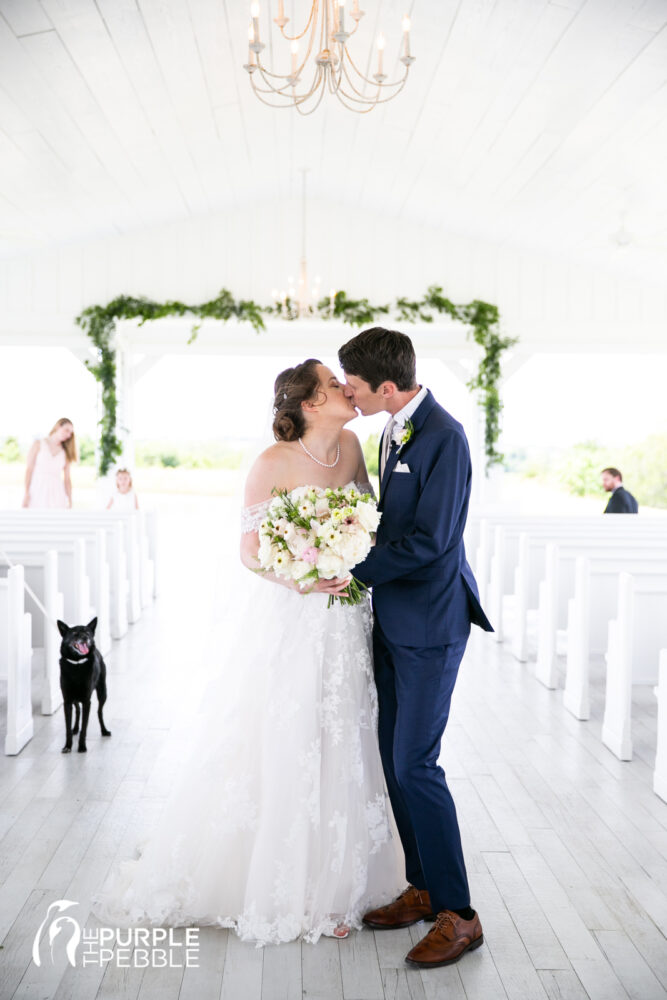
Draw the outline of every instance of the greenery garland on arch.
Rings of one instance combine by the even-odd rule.
[[[291,320],[299,318],[297,303],[289,298],[269,306],[262,306],[252,300],[235,300],[230,290],[222,289],[216,298],[198,305],[190,305],[174,300],[159,303],[143,297],[118,296],[105,306],[96,305],[86,308],[76,318],[76,322],[88,336],[97,350],[97,362],[86,361],[86,365],[101,385],[103,414],[101,420],[99,474],[105,476],[123,449],[116,433],[117,410],[115,329],[117,320],[139,318],[141,323],[168,316],[189,314],[196,317],[188,343],[196,338],[204,318],[215,318],[225,322],[232,318],[249,323],[257,334],[265,329],[264,314]],[[446,314],[468,326],[474,339],[483,352],[477,371],[467,382],[468,387],[479,392],[481,405],[485,412],[485,451],[487,472],[493,464],[502,463],[503,455],[497,450],[502,406],[499,389],[502,354],[518,340],[500,335],[497,306],[478,300],[459,306],[445,296],[440,286],[430,285],[421,300],[398,297],[392,305],[372,305],[367,298],[352,299],[341,289],[331,298],[325,297],[309,310],[324,320],[337,319],[355,327],[367,326],[390,314],[403,323],[431,323],[437,315]]]

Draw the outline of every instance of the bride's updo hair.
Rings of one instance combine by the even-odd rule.
[[[310,358],[298,365],[284,370],[277,377],[274,384],[275,397],[273,407],[274,416],[273,425],[274,438],[278,441],[293,441],[303,436],[306,429],[306,422],[301,403],[315,398],[320,386],[317,365],[322,364],[318,359]]]

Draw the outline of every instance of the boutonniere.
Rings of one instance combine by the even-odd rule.
[[[398,425],[393,429],[392,436],[393,443],[397,445],[399,454],[403,447],[411,440],[415,432],[414,423],[408,418],[403,426]]]

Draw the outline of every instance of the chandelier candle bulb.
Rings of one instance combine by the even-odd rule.
[[[377,41],[378,57],[378,76],[383,75],[383,55],[385,44],[385,38],[383,34],[380,34]]]
[[[345,0],[338,0],[337,6],[338,10],[338,30],[341,34],[345,32],[344,18],[345,8]]]
[[[406,15],[403,19],[402,25],[404,36],[404,56],[408,58],[410,57],[410,29],[411,25],[410,18]]]
[[[293,84],[296,83],[297,77],[297,59],[299,47],[298,39],[291,42],[291,72]]]
[[[249,74],[253,73],[257,66],[257,63],[255,53],[253,49],[254,35],[254,30],[252,24],[248,27],[248,61],[244,67]]]
[[[251,5],[251,13],[253,33],[253,40],[255,44],[259,44],[260,40],[259,33],[259,18],[260,8],[258,2],[253,2]]]

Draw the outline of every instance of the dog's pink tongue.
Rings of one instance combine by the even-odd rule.
[[[83,643],[79,643],[78,642],[77,647],[82,654],[83,655],[87,655],[89,651],[89,648],[87,644]]]

